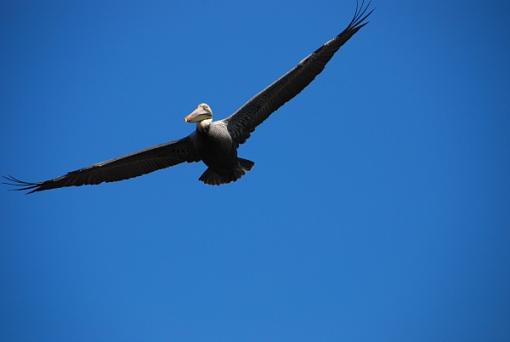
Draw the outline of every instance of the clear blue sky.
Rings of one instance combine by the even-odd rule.
[[[130,341],[510,341],[510,160],[509,156],[510,102],[509,1],[414,1],[380,0],[368,26],[344,46],[313,84],[264,123],[240,150],[240,155],[256,162],[255,168],[239,182],[221,187],[208,187],[196,180],[204,170],[203,164],[183,165],[119,183],[44,192],[28,196],[0,190],[0,340],[12,342]],[[354,12],[355,0],[305,2],[262,0],[245,2],[211,1],[3,1],[0,6],[0,128],[1,174],[12,174],[26,180],[40,180],[188,134],[194,127],[183,122],[183,117],[203,100],[211,105],[218,119],[227,115],[346,26]]]

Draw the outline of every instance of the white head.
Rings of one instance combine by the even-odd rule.
[[[212,120],[213,114],[212,110],[208,104],[204,103],[200,103],[195,110],[188,115],[184,118],[185,122],[190,122],[188,123],[196,122],[198,123],[205,120]]]

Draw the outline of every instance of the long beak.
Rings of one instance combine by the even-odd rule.
[[[209,114],[209,113],[200,107],[199,107],[196,109],[184,118],[185,122],[196,122],[201,120],[201,116]]]

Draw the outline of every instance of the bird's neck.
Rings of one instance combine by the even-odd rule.
[[[197,129],[202,132],[204,132],[208,130],[211,123],[212,123],[212,119],[206,119],[197,123]]]

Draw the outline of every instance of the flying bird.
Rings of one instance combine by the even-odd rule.
[[[135,177],[185,162],[196,162],[203,161],[208,167],[198,180],[206,184],[218,185],[236,181],[255,166],[253,161],[238,157],[237,151],[239,146],[247,140],[255,129],[274,112],[299,93],[312,82],[343,44],[368,23],[367,19],[374,9],[369,10],[370,3],[356,6],[355,13],[351,21],[343,31],[306,57],[293,68],[249,100],[229,117],[213,122],[213,111],[207,103],[200,103],[184,120],[188,123],[196,123],[196,130],[184,138],[148,148],[141,151],[76,170],[59,177],[39,182],[27,182],[11,176],[5,177],[8,185],[17,186],[16,190],[35,192],[63,187],[84,185],[118,181]]]

